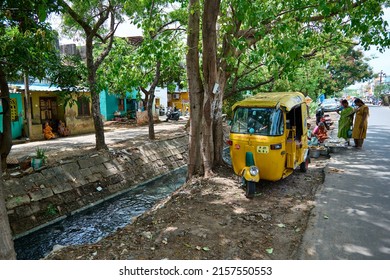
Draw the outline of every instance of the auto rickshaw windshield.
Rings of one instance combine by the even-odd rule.
[[[255,134],[267,136],[278,136],[284,133],[283,113],[280,109],[270,108],[254,108],[240,107],[235,110],[231,130],[232,133],[249,134]]]

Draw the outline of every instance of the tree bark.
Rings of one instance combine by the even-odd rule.
[[[16,254],[14,248],[10,226],[7,212],[5,204],[5,199],[3,191],[3,180],[1,175],[0,178],[0,260],[16,260]],[[2,169],[0,163],[0,174],[2,174]]]
[[[213,119],[213,123],[214,151],[214,164],[217,165],[223,164],[223,158],[224,136],[223,125],[222,114],[223,96],[226,84],[226,71],[221,70],[218,75],[218,79],[220,86],[220,90],[219,94],[215,97],[215,103]]]
[[[232,33],[228,33],[223,37],[222,46],[222,50],[221,57],[217,60],[218,78],[219,84],[220,86],[219,93],[216,98],[214,112],[213,132],[214,138],[214,161],[216,165],[223,164],[223,160],[224,136],[222,114],[222,109],[226,86],[227,82],[231,75],[230,71],[228,69],[228,64],[226,60],[233,52],[232,44],[230,42],[229,38],[239,31],[240,24],[236,22],[236,29]]]
[[[11,149],[12,145],[11,117],[10,113],[9,102],[9,90],[7,81],[6,76],[2,68],[0,66],[0,84],[1,96],[3,115],[3,131],[0,136],[0,150],[1,154],[0,169],[0,260],[9,260],[16,259],[16,254],[14,250],[10,226],[9,223],[8,216],[5,204],[5,199],[3,191],[2,166],[6,167],[6,159]]]
[[[199,46],[200,22],[200,0],[190,0],[188,8],[189,12],[187,41],[188,51],[186,55],[187,75],[191,110],[190,111],[189,151],[187,180],[191,179],[193,176],[202,172],[202,167],[200,153],[202,129],[201,125],[202,123],[202,119],[204,91],[200,71]]]
[[[160,71],[161,65],[161,61],[158,61],[156,65],[156,72],[154,80],[149,90],[149,96],[147,104],[148,115],[149,123],[149,139],[151,140],[155,140],[154,122],[153,115],[153,104],[155,96],[155,90],[159,81],[161,72]]]
[[[155,140],[154,122],[153,115],[153,103],[155,96],[154,92],[155,88],[153,88],[153,92],[151,87],[149,97],[150,97],[147,104],[148,120],[148,130],[149,140]]]
[[[2,101],[3,119],[3,130],[1,134],[1,145],[0,147],[1,163],[5,171],[7,168],[6,160],[8,156],[12,146],[12,136],[11,123],[10,100],[10,96],[8,84],[7,80],[6,75],[2,68],[0,66],[0,92],[1,90],[0,96]]]
[[[107,149],[105,142],[104,128],[103,123],[101,116],[100,109],[100,99],[99,92],[97,92],[96,79],[96,68],[94,64],[93,53],[93,36],[87,34],[86,45],[86,58],[88,73],[88,82],[90,90],[92,101],[92,114],[94,125],[95,130],[96,148],[98,150]]]
[[[214,149],[213,126],[215,114],[214,114],[217,103],[218,92],[213,92],[215,85],[219,83],[217,79],[217,34],[216,25],[219,12],[220,0],[206,0],[204,4],[202,36],[203,48],[203,76],[205,95],[203,106],[203,128],[202,151],[204,170],[204,176],[209,177],[212,173],[212,169],[214,165]]]

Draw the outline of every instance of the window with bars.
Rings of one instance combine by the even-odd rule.
[[[91,115],[90,106],[90,102],[89,98],[85,97],[78,97],[77,103],[78,107],[78,116],[82,117],[89,116]]]
[[[11,117],[11,121],[18,121],[18,111],[17,102],[16,98],[10,98],[10,107]]]
[[[45,98],[47,97],[41,97],[39,100],[40,114],[41,122],[43,123],[47,120],[57,119],[58,118],[57,107],[57,103],[56,98],[51,97]]]

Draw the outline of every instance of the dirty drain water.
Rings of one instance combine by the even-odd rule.
[[[30,260],[42,258],[52,250],[54,245],[60,245],[64,246],[94,243],[113,232],[129,224],[132,218],[141,214],[155,205],[156,202],[166,197],[181,186],[185,181],[187,168],[180,168],[147,184],[141,185],[117,197],[100,204],[82,212],[69,217],[59,222],[17,239],[14,242],[18,260]]]

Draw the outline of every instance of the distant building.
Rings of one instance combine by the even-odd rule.
[[[81,59],[85,60],[86,58],[86,47],[84,46],[76,46],[76,44],[64,44],[59,46],[60,51],[61,55],[76,55],[81,57]]]

